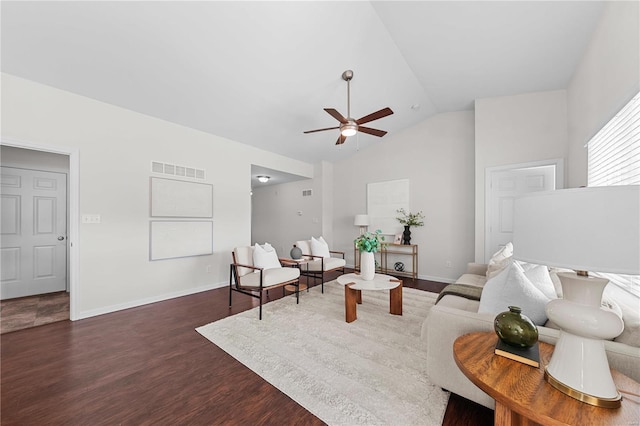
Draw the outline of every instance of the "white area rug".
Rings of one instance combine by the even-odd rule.
[[[357,306],[357,320],[349,324],[345,322],[343,286],[334,281],[325,284],[325,293],[321,294],[319,286],[301,293],[299,306],[295,302],[295,294],[263,305],[263,320],[259,322],[257,308],[196,328],[198,332],[303,406],[329,425],[441,425],[449,394],[429,382],[426,373],[426,351],[420,337],[421,325],[438,294],[407,288],[403,288],[403,316],[389,315],[389,291],[362,291],[363,304]],[[233,297],[246,297],[235,293]]]

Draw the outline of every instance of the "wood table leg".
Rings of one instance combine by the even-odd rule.
[[[402,288],[403,286],[401,281],[400,284],[395,288],[390,290],[390,313],[396,315],[402,315]]]
[[[362,291],[360,290],[356,290],[357,294],[356,299],[357,304],[362,304]]]
[[[347,323],[354,322],[357,318],[357,313],[356,309],[357,298],[359,291],[350,288],[350,284],[347,284],[344,286],[345,290],[345,318]]]

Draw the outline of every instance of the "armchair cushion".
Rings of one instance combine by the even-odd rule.
[[[303,259],[307,259],[307,260],[311,259],[310,255],[312,255],[311,244],[310,240],[298,240],[300,241],[296,241],[296,245],[301,249],[303,257]]]
[[[273,269],[282,267],[278,258],[277,254],[275,250],[269,243],[265,243],[264,247],[256,243],[254,247],[253,254],[253,266],[265,269]]]
[[[330,254],[328,245],[322,236],[317,239],[311,236],[310,244],[311,254],[315,256],[320,256],[324,258],[329,258]]]
[[[300,275],[300,270],[297,268],[281,268],[267,269],[262,271],[263,279],[263,286],[264,288],[298,279]],[[260,287],[260,271],[256,273],[247,275],[242,277],[241,284],[242,287]]]
[[[243,246],[241,247],[236,247],[234,250],[235,255],[235,259],[238,264],[253,266],[253,246]],[[256,270],[252,269],[243,267],[238,267],[237,270],[238,275],[241,277],[254,272]]]
[[[315,272],[325,271],[329,271],[334,269],[338,269],[344,267],[346,263],[345,259],[332,257],[328,258],[311,260],[303,266],[304,270]]]

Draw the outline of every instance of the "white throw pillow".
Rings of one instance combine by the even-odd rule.
[[[558,296],[553,282],[549,273],[548,266],[516,261],[517,265],[522,268],[525,275],[535,287],[539,289],[544,295],[550,299],[556,299]]]
[[[311,244],[310,242],[311,250],[311,254],[315,256],[320,256],[324,258],[329,258],[330,254],[328,245],[321,235],[318,239],[311,237]]]
[[[256,243],[254,247],[253,254],[253,260],[254,266],[265,269],[273,269],[282,267],[279,261],[277,254],[275,250],[269,243],[265,243],[264,247]]]
[[[510,242],[493,254],[488,264],[486,276],[487,278],[491,278],[497,275],[506,268],[509,264],[511,260],[513,253],[513,246],[511,242]]]
[[[509,306],[517,306],[521,308],[524,315],[528,317],[537,325],[543,325],[547,320],[545,308],[550,299],[545,296],[541,291],[537,289],[525,275],[521,268],[516,265],[512,262],[501,272],[496,276],[488,280],[483,289],[481,296],[478,312],[480,313],[485,312],[497,315],[502,312],[507,311]]]

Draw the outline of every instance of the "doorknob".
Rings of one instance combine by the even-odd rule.
[[[63,236],[58,236],[58,241],[60,241],[64,240],[65,237]]]

